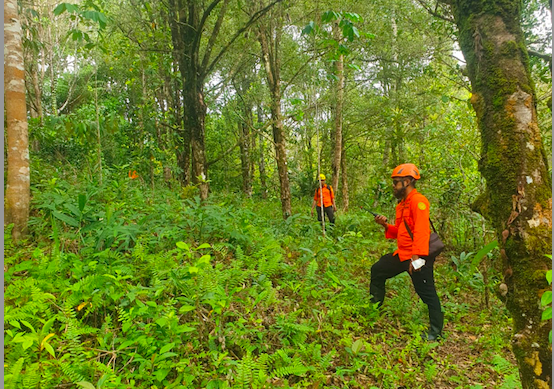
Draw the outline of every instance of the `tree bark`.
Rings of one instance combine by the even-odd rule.
[[[266,180],[265,160],[264,145],[264,139],[262,134],[260,132],[259,137],[259,164],[260,186],[262,198],[266,199],[268,195],[268,192]],[[257,111],[258,113],[258,123],[263,123],[264,119],[263,109],[261,105],[258,105]]]
[[[342,200],[341,198],[342,210],[347,213],[349,206],[349,198],[348,185],[347,174],[346,151],[344,142],[342,143],[341,158],[341,194]]]
[[[185,105],[184,110],[184,125],[185,129],[190,129],[192,157],[192,183],[198,187],[200,192],[200,198],[205,201],[208,197],[209,189],[207,178],[207,164],[205,150],[205,119],[207,108],[204,101],[203,81],[197,80],[194,69],[190,69],[186,72],[189,77],[185,79],[184,86]]]
[[[4,85],[5,111],[7,127],[7,181],[5,215],[8,223],[13,223],[12,235],[13,241],[17,242],[26,235],[29,216],[30,196],[30,172],[27,117],[25,91],[25,72],[22,43],[22,31],[18,13],[18,5],[17,0],[4,0],[4,43],[5,47],[4,60]]]
[[[184,127],[183,118],[183,106],[187,103],[182,101],[183,96],[182,91],[182,85],[176,77],[174,80],[174,114],[176,130],[175,142],[176,146],[175,151],[178,165],[182,171],[179,180],[183,186],[187,186],[191,183],[190,170],[190,159],[191,153],[190,130]],[[185,57],[182,43],[180,26],[182,22],[186,17],[183,6],[179,0],[170,0],[168,10],[169,24],[171,32],[173,47],[172,53],[175,66],[181,74],[181,80],[185,79]]]
[[[481,134],[482,148],[479,168],[487,183],[485,192],[473,205],[493,223],[500,246],[506,284],[508,288],[507,307],[513,318],[514,335],[513,348],[518,364],[523,388],[550,388],[552,383],[552,356],[548,336],[552,321],[541,321],[540,296],[548,287],[544,273],[551,268],[551,261],[544,255],[551,253],[552,210],[551,180],[548,174],[546,158],[537,121],[535,93],[530,75],[528,57],[520,24],[521,4],[518,0],[454,0],[452,6],[458,30],[460,45],[467,63],[467,67],[473,90],[471,101],[476,113]]]
[[[280,67],[280,59],[279,55],[280,45],[280,38],[282,31],[282,20],[278,17],[273,17],[269,25],[270,30],[268,31],[265,25],[261,25],[259,31],[259,39],[262,51],[262,59],[266,71],[266,75],[271,96],[271,104],[270,109],[272,117],[272,125],[275,148],[276,158],[280,183],[280,192],[283,218],[287,219],[291,214],[291,199],[286,150],[286,140],[284,132],[281,108]]]
[[[243,74],[241,80],[234,83],[234,87],[240,99],[242,111],[242,118],[238,124],[238,131],[241,165],[242,181],[243,191],[248,197],[252,197],[252,187],[253,165],[252,154],[254,149],[253,148],[253,137],[251,133],[253,126],[253,116],[252,112],[253,108],[253,104],[250,97],[248,96],[248,92],[251,86],[251,81],[247,74]]]
[[[332,168],[332,187],[337,192],[341,165],[342,147],[343,137],[342,133],[343,113],[342,114],[344,99],[344,55],[340,54],[339,57],[335,63],[335,74],[337,78],[335,83],[334,110],[334,116],[333,153],[331,166]],[[338,25],[334,25],[333,28],[334,37],[339,43],[341,38],[341,31]]]

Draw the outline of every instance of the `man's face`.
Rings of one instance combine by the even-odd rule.
[[[400,200],[404,198],[406,194],[406,186],[405,179],[398,178],[394,178],[396,179],[393,179],[393,193],[395,197],[396,198]]]
[[[320,179],[320,181],[321,185],[325,185],[325,179]]]

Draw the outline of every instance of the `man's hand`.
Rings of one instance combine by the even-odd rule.
[[[313,217],[314,210],[312,207],[311,212],[311,216]]]
[[[411,276],[414,271],[419,271],[422,269],[423,265],[422,265],[416,269],[413,265],[413,262],[419,259],[422,260],[423,260],[423,264],[425,264],[425,260],[421,259],[420,259],[418,255],[414,254],[410,260],[409,268],[408,271]]]
[[[387,218],[385,216],[381,215],[376,215],[378,216],[375,216],[374,220],[376,223],[381,225],[386,228],[387,226]]]
[[[333,203],[333,211],[336,212],[337,210],[336,204],[335,206]]]

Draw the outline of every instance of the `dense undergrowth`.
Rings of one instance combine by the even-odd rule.
[[[5,233],[5,388],[260,388],[264,387],[357,388],[521,388],[509,344],[510,323],[501,300],[488,294],[497,279],[492,265],[475,266],[470,253],[446,253],[436,263],[437,288],[445,311],[445,339],[440,343],[424,343],[419,336],[428,322],[426,309],[413,290],[407,274],[388,281],[388,297],[381,313],[368,303],[369,266],[393,246],[365,213],[339,214],[336,227],[324,238],[317,223],[306,215],[311,200],[295,205],[296,214],[285,221],[280,218],[279,203],[241,198],[236,195],[214,195],[205,207],[195,198],[183,199],[180,192],[142,186],[140,182],[106,176],[103,185],[92,183],[87,187],[61,179],[43,179],[34,187],[31,237],[18,248],[11,245],[8,228]]]

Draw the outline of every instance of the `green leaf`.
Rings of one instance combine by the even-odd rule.
[[[361,350],[363,346],[363,342],[362,339],[358,339],[353,343],[351,348],[353,353],[356,354]]]
[[[498,243],[495,239],[495,241],[491,242],[481,249],[476,253],[472,260],[472,266],[474,267],[478,266],[482,258],[495,248],[498,247]]]
[[[197,308],[194,306],[188,305],[184,305],[179,309],[179,313],[185,313],[193,310]]]
[[[334,11],[327,11],[323,13],[322,18],[322,22],[324,23],[328,23],[332,21],[337,20],[340,18],[340,14]]]
[[[450,100],[448,96],[444,95],[441,97],[441,100],[445,103],[446,103]]]
[[[52,346],[48,343],[46,341],[43,345],[44,347],[51,356],[55,358],[55,353]]]
[[[546,273],[546,278],[549,284],[552,284],[552,270],[548,270]]]
[[[189,246],[185,243],[181,241],[179,242],[178,243],[177,241],[176,246],[179,248],[183,250],[189,250]]]
[[[73,215],[79,218],[81,217],[81,212],[75,205],[71,204],[64,204],[65,208],[69,210],[73,213]]]
[[[26,339],[25,337],[22,343],[23,350],[25,350],[29,348],[33,345],[34,341],[34,339],[30,338],[27,337]]]
[[[211,257],[209,254],[207,255],[203,255],[197,262],[197,264],[206,264],[210,263]]]
[[[79,222],[75,219],[71,217],[56,211],[52,212],[53,216],[71,226],[75,227],[79,227]]]
[[[541,305],[544,306],[545,306],[552,303],[552,291],[545,291],[542,296],[541,299]]]
[[[91,383],[84,381],[81,381],[77,382],[77,385],[81,386],[82,388],[89,389],[96,389],[94,385]]]
[[[170,350],[171,349],[175,346],[175,343],[171,343],[164,346],[160,349],[159,354],[163,354]]]
[[[310,21],[304,28],[302,31],[303,36],[304,35],[308,35],[314,32],[314,22],[312,21]]]
[[[177,327],[178,333],[183,333],[192,332],[196,330],[196,329],[197,328],[184,325],[182,325]]]
[[[59,15],[67,10],[67,3],[61,3],[55,8],[53,12],[55,16],[59,16]]]
[[[155,321],[156,325],[157,323],[160,327],[164,327],[167,324],[168,320],[167,318],[163,317],[160,318]]]
[[[56,317],[53,317],[44,324],[42,330],[41,329],[41,334],[44,335],[50,332],[50,330],[53,324],[56,319]]]
[[[156,362],[158,362],[165,359],[175,356],[180,355],[174,352],[166,352],[160,355],[155,358]]]
[[[170,371],[172,369],[160,369],[156,371],[155,374],[156,379],[160,382],[165,378]]]
[[[202,244],[195,249],[197,250],[205,248],[211,248],[211,245],[207,243],[204,243]]]
[[[83,211],[87,201],[87,198],[85,194],[79,194],[78,197],[78,203],[79,209],[81,212]]]
[[[117,348],[117,350],[121,350],[133,344],[135,344],[135,340],[128,340],[124,342]]]
[[[32,324],[25,320],[20,320],[21,324],[26,325],[24,326],[28,327],[34,334],[36,331],[32,325]]]
[[[198,267],[192,266],[188,268],[189,273],[192,274],[197,274],[199,270]]]

